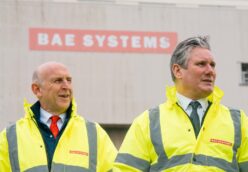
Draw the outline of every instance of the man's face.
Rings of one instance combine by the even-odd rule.
[[[195,99],[205,98],[206,97],[212,93],[214,87],[214,83],[216,78],[215,63],[213,57],[213,56],[209,50],[204,48],[197,48],[199,47],[192,49],[192,51],[190,52],[188,61],[186,69],[181,67],[180,68],[180,84],[179,89],[181,93],[182,94],[190,98]]]
[[[51,68],[48,69],[41,73],[41,77],[42,81],[39,85],[39,90],[37,94],[36,94],[40,101],[41,105],[42,108],[51,113],[55,115],[56,114],[60,114],[65,112],[68,108],[72,99],[72,85],[71,83],[72,79],[68,71],[64,66],[56,65]]]

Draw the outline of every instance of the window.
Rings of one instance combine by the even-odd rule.
[[[248,85],[248,63],[241,63],[241,84],[244,85]]]

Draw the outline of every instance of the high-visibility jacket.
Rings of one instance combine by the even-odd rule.
[[[51,172],[106,172],[112,170],[113,164],[117,151],[106,132],[96,123],[92,123],[87,121],[82,117],[76,114],[76,107],[73,100],[72,107],[72,111],[71,116],[64,131],[59,140],[54,153],[51,166]],[[26,113],[25,117],[1,132],[0,137],[0,172],[48,172],[47,158],[45,145],[35,119],[32,111],[30,108],[31,106],[26,103],[24,105]]]
[[[221,97],[223,96],[223,92],[219,88],[215,87],[213,92],[208,98],[210,105],[205,114],[200,132],[197,138],[196,138],[192,124],[189,117],[183,109],[177,104],[176,91],[175,87],[167,87],[167,101],[158,107],[146,111],[135,119],[128,132],[122,144],[114,164],[113,172],[146,172],[150,171],[155,172],[237,172],[248,172],[248,121],[246,116],[243,111],[236,110],[232,110],[220,104]]]

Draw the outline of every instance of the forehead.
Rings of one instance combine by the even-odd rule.
[[[214,58],[212,53],[209,49],[197,47],[195,48],[193,48],[189,54],[189,61],[202,61],[200,60],[214,61]]]
[[[40,69],[40,77],[44,80],[48,80],[52,78],[67,77],[71,77],[69,72],[67,68],[65,66],[57,64],[53,65],[44,66],[44,67]]]

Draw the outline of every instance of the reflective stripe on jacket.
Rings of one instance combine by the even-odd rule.
[[[197,138],[195,136],[193,127],[188,116],[176,102],[176,92],[174,87],[167,89],[168,101],[158,107],[145,112],[137,118],[134,121],[127,134],[121,147],[114,166],[114,171],[145,171],[151,171],[156,172],[161,171],[165,172],[180,171],[184,172],[215,171],[222,172],[226,171],[231,172],[248,172],[248,130],[247,132],[248,121],[243,111],[231,110],[219,103],[222,96],[221,91],[216,87],[214,91],[207,99],[212,103],[205,115],[201,130]]]
[[[89,170],[87,169],[92,169],[89,171],[95,172],[96,170],[96,159],[97,153],[96,132],[96,127],[94,123],[86,122],[87,134],[89,136],[88,140],[89,148],[89,153],[85,151],[85,157],[87,153],[88,158],[89,156],[90,167],[84,167],[74,166],[58,163],[53,162],[52,166],[53,166],[52,170],[60,172],[65,170],[63,169],[67,169],[67,171],[85,172]],[[9,152],[10,160],[12,171],[17,172],[21,172],[20,168],[18,150],[17,136],[16,129],[16,125],[11,125],[11,126],[7,128],[6,133],[9,146]],[[32,172],[42,172],[47,171],[47,166],[46,164],[44,165],[36,166],[25,170],[25,171]],[[79,152],[75,152],[75,154],[77,153],[83,155],[83,154],[82,150],[81,152],[77,150]],[[39,157],[33,157],[37,159],[41,157],[37,156]],[[22,149],[24,148],[19,148]]]
[[[98,124],[85,121],[83,118],[75,114],[75,105],[73,105],[71,117],[61,137],[60,138],[55,150],[52,162],[51,171],[54,172],[94,172],[111,171],[116,154],[116,150],[106,133]],[[48,172],[47,161],[47,157],[44,143],[29,105],[25,104],[25,108],[27,113],[25,117],[9,127],[3,132],[1,133],[0,140],[0,146],[5,146],[6,151],[0,148],[0,171],[9,172]]]

